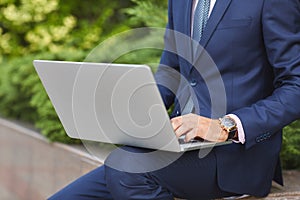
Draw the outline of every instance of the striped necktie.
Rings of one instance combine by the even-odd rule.
[[[199,0],[199,1],[195,10],[194,16],[193,29],[193,34],[192,36],[194,40],[199,41],[200,41],[203,33],[203,31],[207,22],[209,14],[210,2],[210,0]]]

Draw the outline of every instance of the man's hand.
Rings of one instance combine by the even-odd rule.
[[[181,116],[171,119],[171,121],[172,125],[177,137],[179,138],[180,136],[185,135],[185,142],[187,142],[191,140],[192,139],[199,137],[205,140],[215,142],[221,142],[226,141],[228,137],[228,133],[224,130],[221,127],[219,120],[213,119],[211,119],[194,114],[189,114]]]

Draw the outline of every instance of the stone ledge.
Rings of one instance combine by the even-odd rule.
[[[42,135],[38,132],[17,123],[1,118],[0,119],[0,126],[3,126],[8,128],[18,133],[20,133],[28,136],[34,139],[44,143],[64,150],[73,154],[75,154],[92,163],[96,165],[103,164],[103,163],[98,160],[97,159],[86,152],[73,147],[72,145],[67,145],[62,143],[54,142],[50,142]]]
[[[88,172],[102,164],[87,153],[67,145],[56,143],[50,143],[40,134],[32,130],[6,120],[0,118],[0,200],[20,200],[45,199],[60,189],[80,176]]]
[[[260,200],[294,200],[298,199],[299,200],[300,198],[300,192],[278,192],[274,193],[270,193],[267,197],[263,198],[257,198],[253,197],[243,198],[246,200],[255,200],[253,199]]]

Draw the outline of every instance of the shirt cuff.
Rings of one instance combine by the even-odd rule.
[[[238,134],[238,140],[233,140],[234,142],[244,144],[245,142],[245,134],[242,123],[238,116],[237,116],[233,114],[228,114],[227,116],[231,117],[236,123],[237,124]]]

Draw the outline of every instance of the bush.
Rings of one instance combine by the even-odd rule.
[[[167,5],[168,1],[166,0],[133,0],[131,1],[135,3],[135,6],[131,7],[132,8],[125,9],[125,13],[126,13],[130,16],[131,16],[129,21],[131,26],[136,27],[146,26],[149,27],[164,27],[166,26],[167,18]]]
[[[0,1],[0,61],[9,57],[27,55],[28,53],[51,52],[57,52],[59,49],[67,47],[75,49],[89,50],[112,33],[128,29],[126,17],[119,9],[131,5],[130,0],[101,1],[95,0],[86,1],[74,0],[66,0],[62,1],[56,0],[22,0],[21,2],[17,0],[12,0],[8,1]]]
[[[296,121],[290,125],[284,128],[283,141],[281,155],[281,159],[283,164],[283,168],[287,169],[291,169],[300,168],[300,120],[299,120],[297,121]]]
[[[32,64],[34,59],[64,60],[81,61],[85,56],[85,52],[77,52],[72,54],[64,54],[60,53],[56,54],[47,53],[34,55],[29,55],[25,57],[11,59],[8,63],[3,63],[0,69],[0,106],[1,114],[7,117],[29,122],[34,123],[37,128],[51,141],[57,141],[67,143],[78,143],[78,140],[73,140],[66,136],[65,132],[48,97],[36,73]]]
[[[24,79],[32,76],[32,70],[28,67],[32,61],[31,57],[24,57],[17,59],[13,59],[9,62],[6,62],[1,65],[0,72],[0,106],[1,114],[7,117],[10,117],[25,121],[32,122],[37,120],[36,111],[33,107],[29,106],[29,103],[31,98],[31,94],[27,90],[27,89],[24,85]]]

